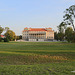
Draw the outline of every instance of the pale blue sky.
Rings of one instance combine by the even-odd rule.
[[[54,28],[52,29],[56,31],[57,30],[57,26],[62,22],[64,13],[62,12],[66,11],[64,10],[70,6],[75,4],[75,0],[0,0],[0,25],[3,27],[8,27],[12,30],[18,35],[22,34],[22,30],[26,27],[32,27],[37,28],[35,27],[40,28],[40,27],[42,28],[49,27]]]

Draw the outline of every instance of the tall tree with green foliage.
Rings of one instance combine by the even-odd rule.
[[[3,32],[4,28],[3,29],[0,25],[0,37],[2,32]]]
[[[60,32],[62,33],[58,33],[58,40],[63,41],[64,41],[64,33]]]
[[[65,22],[61,22],[59,26],[57,26],[59,34],[60,33],[64,33],[64,29],[66,28],[65,24],[66,26]]]
[[[57,25],[58,29],[58,33],[57,36],[58,40],[63,41],[64,39],[64,33],[65,23],[63,22],[62,21],[58,27]]]
[[[66,8],[65,15],[63,17],[66,24],[67,25],[69,25],[73,27],[74,33],[75,31],[75,27],[74,23],[75,19],[75,5],[70,6],[67,10]]]
[[[14,34],[16,33],[11,30],[6,30],[8,31],[4,34],[6,37],[7,38],[11,41],[15,40],[15,36],[17,35]]]
[[[71,42],[73,39],[73,31],[72,27],[67,27],[67,29],[65,31],[65,37],[68,42]]]
[[[58,33],[56,32],[54,32],[54,38],[55,40],[59,40],[58,37]]]
[[[8,31],[10,28],[9,27],[5,27],[5,31]]]
[[[75,32],[73,32],[72,35],[72,41],[71,42],[75,43]]]

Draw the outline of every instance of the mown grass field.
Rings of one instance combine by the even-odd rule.
[[[0,75],[75,75],[75,73],[73,72],[70,71],[75,71],[75,44],[73,43],[56,42],[12,42],[6,43],[0,42]]]

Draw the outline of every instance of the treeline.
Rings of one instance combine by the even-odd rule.
[[[54,35],[56,40],[65,41],[71,42],[75,42],[75,33],[72,28],[73,27],[67,27],[64,32],[55,32]]]
[[[3,42],[7,42],[17,40],[22,39],[22,38],[21,34],[20,36],[16,36],[15,32],[9,29],[9,27],[6,27],[4,28],[0,26],[0,42],[5,41]],[[1,34],[4,30],[5,31],[4,36],[6,37],[2,38],[1,35]]]
[[[75,42],[75,24],[74,26],[75,20],[75,5],[70,6],[68,9],[66,9],[64,13],[66,14],[63,16],[63,23],[62,21],[58,27],[58,32],[55,32],[55,39],[57,40],[64,41],[62,40],[67,40],[69,42]]]

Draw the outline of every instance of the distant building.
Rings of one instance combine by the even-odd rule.
[[[0,35],[1,38],[5,38],[5,36],[4,35]]]
[[[24,28],[23,32],[22,33],[22,39],[28,41],[49,41],[54,39],[54,30],[53,32],[52,28],[26,28],[28,27]]]

